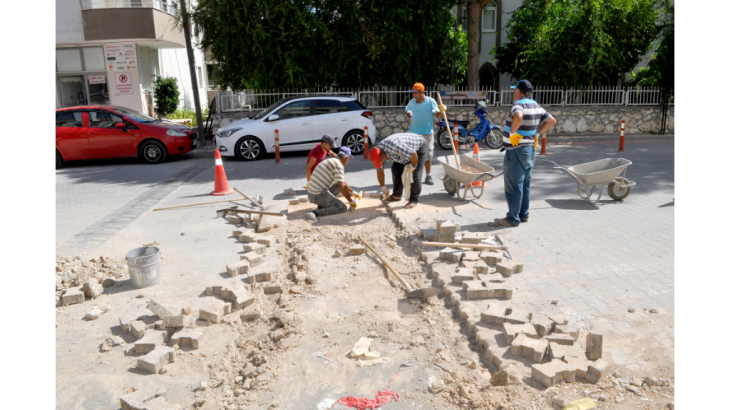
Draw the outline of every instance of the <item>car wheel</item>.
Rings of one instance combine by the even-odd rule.
[[[166,149],[163,144],[157,141],[146,141],[140,148],[139,157],[145,162],[149,164],[156,164],[164,162],[167,156]]]
[[[364,133],[359,130],[353,130],[346,134],[343,140],[342,146],[347,146],[351,151],[353,155],[357,155],[362,154],[364,150],[365,140]]]
[[[246,161],[251,161],[259,159],[264,155],[265,151],[262,142],[258,139],[254,137],[249,136],[239,139],[235,146],[235,155],[238,159]]]
[[[63,159],[59,151],[57,149],[56,152],[56,169],[62,168],[61,167],[63,163]]]

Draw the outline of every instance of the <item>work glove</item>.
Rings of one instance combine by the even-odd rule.
[[[445,112],[447,111],[447,107],[445,105],[441,104],[440,103],[439,108],[441,112]]]
[[[390,196],[390,192],[388,188],[384,186],[381,186],[380,188],[382,193],[386,199],[387,198]]]
[[[350,207],[349,209],[350,211],[354,211],[357,207],[358,203],[355,201],[353,201],[349,203]]]
[[[410,164],[410,163],[406,165],[404,169],[407,173],[409,176],[414,172],[415,168],[412,164]]]
[[[538,140],[539,134],[536,134],[535,136],[534,145],[534,149],[537,150]]]
[[[353,196],[355,196],[359,199],[357,200],[362,200],[362,196],[359,193],[353,192]]]
[[[518,134],[511,134],[509,138],[510,141],[513,146],[518,146],[522,137]]]
[[[308,190],[308,182],[304,187],[305,190]]]

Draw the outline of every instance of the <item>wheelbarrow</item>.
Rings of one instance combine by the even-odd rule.
[[[594,204],[598,202],[601,198],[604,186],[608,184],[608,193],[611,198],[618,201],[625,199],[629,194],[632,188],[637,184],[625,178],[627,167],[633,163],[627,159],[619,158],[609,158],[567,167],[563,167],[552,161],[545,160],[555,165],[554,169],[559,169],[576,181],[578,193],[581,198]],[[601,185],[597,198],[594,202],[590,200],[596,186]]]
[[[446,174],[442,179],[445,190],[452,196],[456,195],[460,200],[465,200],[469,192],[476,199],[480,198],[483,194],[485,183],[503,174],[502,173],[494,174],[494,168],[475,160],[468,155],[462,153],[459,158],[462,169],[460,170],[448,163],[448,155],[446,159],[438,158],[444,169]],[[476,182],[483,182],[477,186],[472,185]],[[478,195],[474,190],[479,188]],[[463,195],[461,192],[463,187]]]

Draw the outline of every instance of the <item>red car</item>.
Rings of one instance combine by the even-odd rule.
[[[56,110],[56,168],[60,167],[64,161],[75,160],[130,157],[137,157],[150,164],[162,163],[169,155],[183,154],[196,148],[197,142],[196,132],[188,127],[176,123],[163,121],[124,107],[104,105],[106,106],[82,106],[65,108]]]

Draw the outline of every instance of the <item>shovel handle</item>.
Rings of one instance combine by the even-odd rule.
[[[376,256],[386,267],[389,271],[393,273],[396,278],[400,281],[402,285],[406,288],[407,292],[412,292],[412,287],[407,284],[404,280],[391,266],[387,261],[383,258],[359,235],[358,238],[362,244]]]
[[[441,242],[423,242],[420,244],[424,247],[440,247],[463,248],[481,249],[494,250],[507,250],[507,247],[500,245],[473,244],[454,243]]]
[[[445,111],[441,111],[442,115],[443,114],[446,127],[451,143],[456,165],[458,170],[461,170],[460,161],[456,149],[457,149],[454,145],[454,139],[452,135],[448,120],[447,115]],[[439,91],[436,91],[438,99],[439,105],[443,105],[441,97]],[[458,145],[458,135],[456,142]]]
[[[243,196],[250,201],[255,205],[261,208],[263,208],[263,206],[259,203],[253,199],[247,196],[247,195],[236,188],[234,186],[234,190]]]

